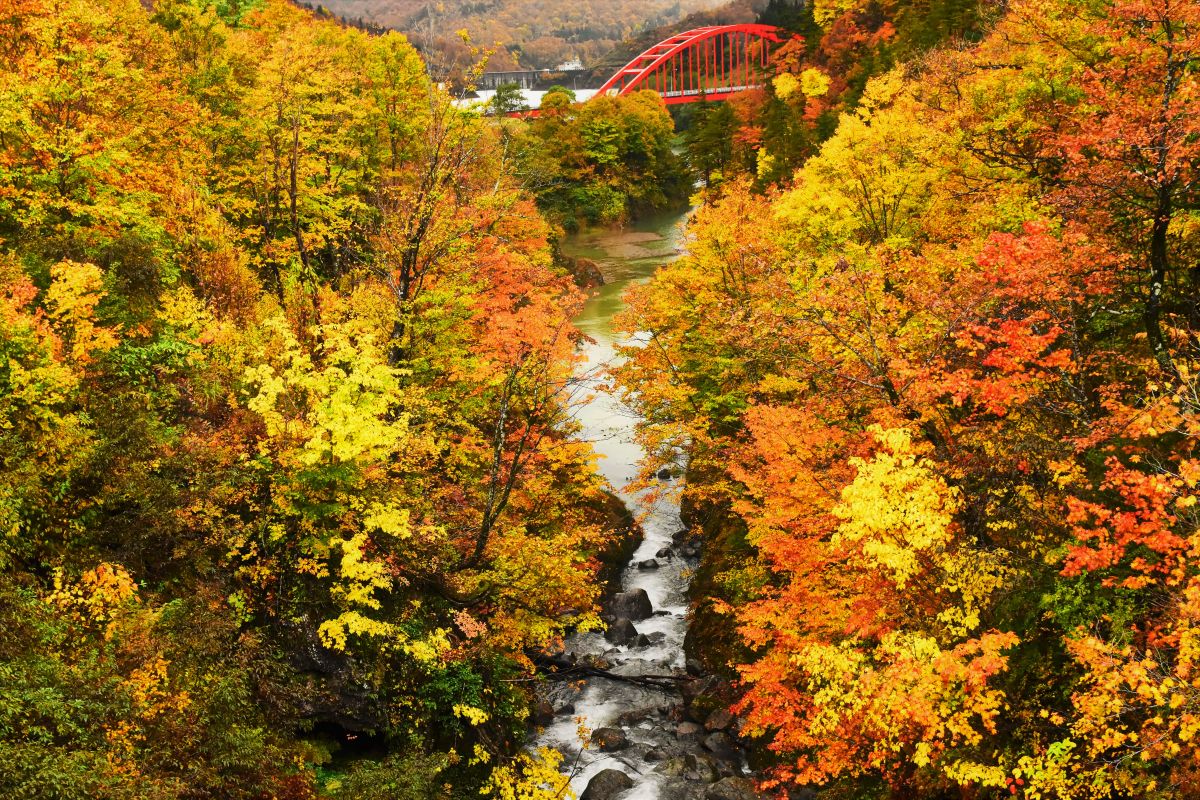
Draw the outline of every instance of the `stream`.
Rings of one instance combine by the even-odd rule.
[[[582,348],[587,361],[579,369],[589,398],[576,409],[582,437],[592,442],[600,457],[599,470],[643,526],[644,538],[620,577],[622,593],[644,590],[652,606],[621,614],[621,608],[633,608],[626,594],[619,595],[604,608],[609,615],[629,616],[637,632],[631,640],[601,632],[575,634],[565,641],[565,656],[583,662],[599,658],[620,675],[685,675],[684,639],[687,631],[688,575],[695,567],[695,550],[672,539],[684,529],[675,497],[654,500],[628,487],[645,455],[632,436],[638,415],[603,387],[604,369],[616,359],[613,317],[623,308],[622,295],[631,284],[647,281],[658,267],[678,256],[686,213],[648,218],[623,230],[588,231],[571,237],[563,247],[569,255],[593,259],[602,271],[606,285],[594,290],[575,324],[593,340]],[[553,684],[546,698],[556,712],[552,722],[541,729],[533,744],[556,748],[565,754],[564,769],[571,774],[571,789],[584,800],[676,800],[736,800],[748,796],[746,780],[718,781],[743,774],[744,761],[726,733],[689,718],[679,690],[647,688],[595,676],[583,681]],[[592,735],[592,744],[585,746],[578,730],[581,723]],[[606,770],[624,773],[628,781]]]

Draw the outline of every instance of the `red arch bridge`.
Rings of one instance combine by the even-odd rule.
[[[761,85],[765,68],[771,63],[771,44],[782,43],[779,28],[754,23],[697,28],[677,34],[644,51],[616,73],[598,90],[596,95],[623,95],[646,89],[657,91],[667,104],[692,103],[704,98],[711,101],[725,99],[736,92]]]

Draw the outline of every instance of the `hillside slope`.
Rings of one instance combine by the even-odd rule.
[[[587,64],[600,57],[622,41],[646,29],[672,24],[689,14],[722,5],[722,0],[499,0],[455,0],[438,4],[417,0],[323,0],[326,9],[347,21],[385,26],[405,32],[424,51],[445,68],[468,60],[470,53],[456,32],[466,29],[474,43],[487,48],[500,45],[489,66],[495,69],[552,67],[575,58]]]

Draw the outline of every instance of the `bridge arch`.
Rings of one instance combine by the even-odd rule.
[[[623,95],[643,89],[653,89],[659,93],[667,104],[696,102],[703,97],[709,100],[723,100],[733,93],[757,86],[761,72],[770,62],[770,43],[781,43],[780,30],[774,26],[755,24],[740,24],[697,28],[677,34],[647,49],[614,74],[598,91],[596,96]]]

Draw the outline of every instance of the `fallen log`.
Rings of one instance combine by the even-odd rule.
[[[536,667],[548,677],[555,680],[569,680],[585,677],[598,677],[639,686],[666,690],[675,689],[682,683],[694,681],[694,677],[686,675],[662,674],[650,674],[622,675],[614,673],[611,670],[583,662],[577,662],[563,655],[536,654],[531,657]]]

